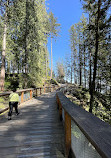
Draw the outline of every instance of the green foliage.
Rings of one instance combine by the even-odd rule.
[[[51,37],[52,38],[53,38],[57,36],[58,36],[58,34],[60,30],[60,25],[61,24],[57,23],[57,18],[53,16],[55,15],[51,12],[49,14],[49,33]]]
[[[66,59],[70,61],[70,63],[69,61],[66,68],[67,75],[68,73],[72,84],[72,80],[77,84],[84,86],[85,88],[88,87],[91,96],[90,99],[90,112],[91,112],[96,101],[94,95],[97,92],[101,93],[101,95],[108,96],[106,100],[105,101],[109,107],[110,103],[111,104],[111,92],[111,66],[110,43],[111,21],[109,13],[109,11],[111,8],[111,3],[109,0],[107,1],[102,1],[100,0],[96,1],[82,0],[83,8],[88,15],[87,19],[83,14],[82,16],[77,24],[72,25],[70,28],[70,42],[71,52],[70,59]],[[102,105],[104,106],[105,105],[104,101],[102,101]],[[78,94],[78,97],[81,98],[81,94]]]
[[[0,18],[0,59],[1,57],[2,48],[2,44],[3,32],[3,22],[1,18],[1,15]]]
[[[11,82],[5,80],[5,88],[6,90],[10,90],[10,88]]]
[[[19,74],[19,83],[20,81],[19,87],[22,88],[27,88],[31,86],[33,87],[38,85],[42,85],[44,80],[47,75],[46,74],[46,70],[48,74],[49,69],[48,60],[48,52],[46,48],[49,29],[48,23],[49,24],[48,14],[46,10],[45,0],[42,1],[38,0],[34,1],[26,0],[21,1],[21,0],[16,1],[12,1],[10,0],[10,2],[6,10],[6,5],[1,4],[4,6],[2,6],[5,13],[0,15],[0,29],[4,24],[4,14],[7,13],[7,36],[6,42],[7,40],[6,49],[6,73],[12,74],[17,73]],[[0,54],[2,50],[2,42],[3,30],[1,28],[0,32]],[[11,88],[11,81],[6,81],[5,86],[6,90],[7,89]],[[6,4],[7,1],[4,1],[4,4]]]
[[[15,88],[19,88],[19,80],[18,76],[16,76],[18,77],[14,76],[10,77],[12,76],[7,76],[5,82],[5,90],[8,91],[13,90]]]
[[[7,96],[4,96],[0,97],[0,109],[4,109],[4,108],[8,107],[9,97]]]
[[[59,86],[59,84],[56,80],[52,78],[53,79],[48,78],[50,79],[45,80],[44,84],[48,86],[52,85],[50,84],[57,85]]]
[[[50,82],[50,83],[55,85],[59,85],[59,84],[56,80],[52,78]]]
[[[4,98],[2,97],[0,97],[0,103],[3,102],[4,102]]]
[[[58,60],[57,65],[57,81],[60,83],[64,83],[65,72],[63,62],[59,62]]]
[[[26,74],[22,73],[24,74],[19,74],[19,88],[22,89],[33,87],[34,87],[33,81],[30,77],[29,74]],[[23,80],[23,78],[24,78],[24,79]]]
[[[80,106],[86,110],[87,111],[89,111],[90,103],[89,105],[90,101],[90,95],[88,89],[86,89],[80,86],[74,86],[76,85],[72,86],[74,85],[70,86],[72,85],[68,86],[66,94],[69,99],[74,103]],[[109,123],[110,125],[111,123],[110,117],[111,115],[111,109],[110,104],[106,104],[109,103],[107,100],[108,99],[107,96],[103,95],[100,95],[102,94],[98,92],[94,97],[95,98],[94,101],[95,99],[93,106],[93,114],[102,120]]]
[[[4,109],[6,107],[2,102],[0,105],[0,109]]]

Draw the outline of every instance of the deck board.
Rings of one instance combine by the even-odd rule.
[[[30,158],[64,158],[64,132],[62,122],[60,122],[59,117],[59,113],[57,109],[55,94],[55,92],[51,93],[48,93],[36,98],[26,102],[27,103],[23,103],[23,105],[19,107],[20,113],[20,115],[16,116],[13,113],[12,120],[8,121],[6,116],[5,118],[0,119],[0,158]]]

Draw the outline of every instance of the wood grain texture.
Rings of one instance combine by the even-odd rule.
[[[66,151],[66,157],[67,155],[68,157],[69,153],[71,146],[71,118],[67,112],[65,110],[65,151],[66,149],[65,153]]]
[[[24,92],[22,92],[21,95],[21,103],[25,102],[24,101]]]
[[[98,118],[92,114],[86,111],[80,107],[74,104],[67,98],[66,97],[62,92],[58,92],[57,95],[62,105],[62,109],[63,107],[71,117],[71,118],[76,124],[96,149],[101,156],[101,157],[106,158],[111,158],[111,126],[106,123],[102,121]]]
[[[20,109],[20,115],[16,116],[13,113],[12,120],[8,121],[5,117],[1,119],[0,120],[0,158],[28,158],[64,158],[65,153],[64,146],[65,148],[64,142],[65,138],[64,131],[62,124],[62,123],[59,118],[59,113],[57,109],[56,99],[55,94],[55,92],[51,93],[49,93],[36,98],[26,102],[21,105],[19,111]]]

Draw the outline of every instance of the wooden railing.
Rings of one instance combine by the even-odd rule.
[[[98,118],[92,114],[86,111],[80,107],[74,104],[61,92],[57,92],[56,97],[59,111],[60,117],[60,118],[63,122],[65,131],[65,141],[66,153],[66,157],[71,156],[71,157],[84,158],[88,157],[91,158],[111,158],[111,126],[106,123],[102,121]]]
[[[53,86],[51,87],[39,87],[34,89],[35,91],[35,95],[37,96],[43,94],[41,93],[52,92],[58,88],[58,86]]]
[[[32,88],[28,89],[18,90],[17,92],[19,95],[19,100],[20,104],[28,100],[32,99],[33,96],[37,97],[38,96],[43,94],[44,93],[48,92],[52,92],[58,88],[58,86],[54,86],[50,87],[44,87]],[[0,97],[5,96],[9,97],[8,96],[12,93],[10,92],[3,92],[5,93],[0,93]],[[7,109],[8,111],[8,107],[5,108],[1,110],[0,109],[0,114],[6,111]]]

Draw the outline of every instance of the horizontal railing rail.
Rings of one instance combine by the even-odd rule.
[[[58,86],[52,86],[48,87],[41,87],[33,88],[18,90],[17,92],[19,95],[19,100],[20,104],[28,100],[32,99],[33,96],[37,96],[36,97],[44,93],[48,92],[52,92],[58,88]],[[11,91],[9,92],[0,93],[0,97],[7,96],[8,97],[11,93]],[[8,105],[7,103],[7,107],[0,110],[0,114],[8,110],[9,108],[8,109]]]
[[[17,92],[19,95],[19,102],[20,104],[26,101],[27,100],[32,99],[32,93],[34,89],[32,88],[28,89],[26,89],[18,90]],[[7,96],[8,97],[12,92],[11,91],[9,92],[0,93],[0,97]],[[0,110],[0,114],[8,110],[9,108],[7,103],[7,107],[5,108]]]
[[[67,158],[70,154],[74,156],[71,157],[84,158],[88,157],[93,158],[111,158],[111,126],[105,122],[102,121],[98,118],[92,114],[86,111],[80,107],[71,102],[62,92],[57,92],[56,97],[59,111],[60,117],[63,121],[65,132],[65,140],[66,154]]]

